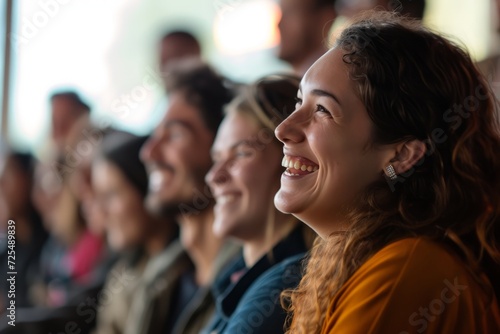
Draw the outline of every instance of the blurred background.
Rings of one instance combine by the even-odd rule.
[[[288,69],[287,65],[275,58],[275,48],[280,38],[277,26],[280,16],[279,6],[274,0],[186,0],[182,1],[164,0],[64,0],[14,1],[0,0],[0,75],[3,81],[0,96],[2,103],[1,136],[15,148],[39,153],[50,128],[49,94],[55,90],[76,89],[92,109],[91,118],[97,126],[111,125],[138,134],[148,134],[158,121],[163,109],[159,107],[163,92],[158,67],[158,42],[164,32],[174,29],[191,31],[201,41],[204,58],[230,79],[247,82],[269,73]],[[475,60],[479,61],[497,52],[496,9],[492,0],[428,0],[424,18],[425,24],[458,40],[468,48]],[[345,4],[352,5],[366,0],[343,0]],[[333,31],[342,25],[343,19],[336,20]]]

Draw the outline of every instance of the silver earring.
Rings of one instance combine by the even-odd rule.
[[[397,179],[397,175],[393,166],[390,164],[385,168],[387,173],[387,175],[391,180],[395,180]]]

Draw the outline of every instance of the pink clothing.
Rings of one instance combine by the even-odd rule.
[[[78,284],[87,284],[91,278],[91,274],[95,266],[99,261],[101,257],[103,247],[103,243],[102,239],[96,236],[89,231],[85,231],[81,238],[78,241],[69,251],[64,260],[70,271],[70,275]]]

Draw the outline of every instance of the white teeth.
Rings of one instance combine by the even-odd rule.
[[[235,195],[225,195],[217,197],[217,203],[220,204],[225,204],[235,199]]]
[[[284,173],[289,176],[299,176],[299,174],[297,174],[289,172],[289,170],[286,170]]]
[[[150,175],[149,180],[149,189],[154,192],[155,192],[161,189],[162,184],[163,180],[163,176],[162,176],[161,172],[157,171],[153,171]]]
[[[318,166],[309,166],[302,164],[298,161],[293,162],[291,158],[290,160],[285,156],[282,160],[282,166],[286,168],[299,170],[311,172],[319,170]],[[294,174],[288,172],[288,175],[297,175],[299,174]]]

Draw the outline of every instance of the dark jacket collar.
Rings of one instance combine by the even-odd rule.
[[[302,227],[300,224],[284,239],[274,246],[271,252],[265,255],[252,267],[247,269],[242,255],[227,268],[216,281],[213,288],[213,293],[217,300],[217,306],[227,318],[233,313],[243,295],[257,278],[274,265],[290,257],[307,251],[302,231]],[[235,272],[246,269],[246,271],[240,279],[235,283],[231,283],[231,275]]]

